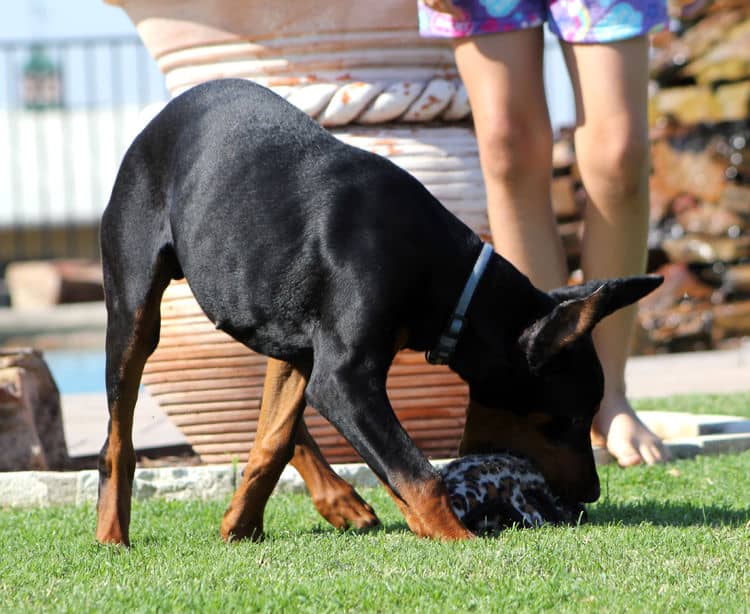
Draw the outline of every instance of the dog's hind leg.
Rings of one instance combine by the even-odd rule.
[[[320,514],[333,526],[341,529],[351,526],[360,529],[377,526],[379,521],[372,507],[363,500],[352,486],[335,473],[323,456],[302,419],[297,429],[294,454],[291,463],[300,474],[309,490],[313,503]]]
[[[167,241],[158,236],[158,221],[140,218],[137,228],[143,236],[148,229],[157,235],[139,237],[138,244],[134,244],[134,225],[129,226],[121,211],[115,207],[114,213],[103,218],[101,235],[105,296],[107,311],[106,352],[106,384],[109,419],[107,438],[99,456],[99,486],[96,537],[99,542],[129,545],[129,526],[133,478],[135,469],[135,453],[132,438],[133,415],[144,364],[159,342],[160,302],[164,290],[172,278],[181,276],[181,272]]]
[[[263,516],[266,503],[277,483],[283,469],[293,456],[296,430],[301,420],[305,405],[305,392],[310,370],[309,366],[297,367],[279,360],[269,359],[264,386],[261,408],[255,439],[241,483],[235,492],[221,522],[221,535],[227,541],[247,538],[258,540],[263,538]]]
[[[108,315],[106,349],[106,381],[109,415],[108,436],[99,458],[99,494],[97,507],[98,515],[96,534],[98,541],[105,543],[129,544],[129,526],[132,484],[135,467],[135,455],[132,438],[133,415],[143,368],[147,359],[158,342],[160,318],[159,312],[161,295],[169,280],[165,279],[153,288],[135,305],[129,305],[124,292],[117,298],[112,295],[120,293],[110,288],[107,295]]]

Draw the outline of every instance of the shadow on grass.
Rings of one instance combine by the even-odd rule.
[[[645,524],[660,526],[689,527],[694,526],[721,527],[735,527],[748,526],[750,522],[750,508],[740,510],[726,506],[667,502],[649,502],[639,503],[611,503],[603,502],[588,510],[588,519],[585,524],[593,526],[635,526]],[[365,530],[348,529],[352,534],[365,535],[382,532],[395,534],[399,533],[411,534],[407,524],[402,521],[392,521]],[[310,534],[328,534],[336,529],[321,525],[310,529]],[[484,537],[498,536],[502,531],[482,535]]]
[[[311,528],[308,532],[315,535],[328,534],[334,532],[341,532],[350,533],[354,535],[370,535],[380,533],[411,533],[405,521],[394,521],[380,524],[376,526],[367,528],[359,529],[351,527],[343,530],[339,530],[329,525],[321,524]]]
[[[739,509],[718,505],[706,505],[685,503],[647,501],[638,503],[617,503],[603,502],[598,504],[589,511],[588,523],[592,525],[638,525],[643,523],[662,526],[709,526],[713,527],[724,526],[744,526],[750,522],[750,508]]]

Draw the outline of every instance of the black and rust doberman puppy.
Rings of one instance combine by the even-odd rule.
[[[422,536],[458,540],[472,535],[453,514],[443,483],[397,421],[386,394],[386,376],[396,351],[404,347],[427,352],[434,362],[445,362],[468,382],[473,406],[506,411],[514,450],[533,457],[554,489],[575,501],[594,501],[600,492],[588,431],[602,395],[602,373],[589,333],[605,315],[640,298],[661,283],[659,278],[647,276],[590,283],[548,294],[541,291],[440,204],[415,178],[382,157],[341,143],[304,114],[267,89],[243,80],[221,80],[195,87],[171,102],[137,137],[124,157],[100,229],[107,311],[106,384],[110,416],[107,440],[101,453],[97,537],[100,542],[128,544],[132,485],[135,458],[131,432],[133,413],[143,366],[159,340],[160,298],[171,279],[186,278],[200,306],[217,328],[270,359],[258,430],[243,481],[222,521],[223,538],[261,537],[264,505],[297,444],[301,455],[316,449],[300,420],[306,401],[335,425],[389,489],[413,531]],[[352,492],[350,499],[366,517],[370,511]]]

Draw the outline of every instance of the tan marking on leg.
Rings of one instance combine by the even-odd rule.
[[[249,538],[260,540],[263,535],[263,516],[265,505],[277,483],[282,470],[292,457],[295,431],[305,406],[305,388],[307,384],[307,377],[292,365],[275,359],[269,359],[264,387],[262,403],[255,440],[244,474],[242,482],[235,492],[221,524],[221,535],[225,540]]]
[[[398,497],[387,485],[386,489],[394,500],[402,513],[410,529],[418,536],[446,540],[469,539],[475,537],[461,522],[452,510],[448,493],[441,479],[438,477],[426,483],[417,483],[406,480],[400,480],[397,487],[402,497]]]
[[[121,429],[113,422],[106,457],[104,461],[109,475],[100,486],[97,508],[97,516],[96,539],[103,544],[120,544],[129,546],[129,525],[132,490],[132,483],[135,467],[135,455],[132,445],[123,445],[121,438]]]
[[[291,463],[300,474],[309,490],[313,503],[320,514],[335,527],[341,529],[351,526],[360,529],[378,525],[379,521],[371,506],[360,497],[353,487],[336,474],[325,459],[306,427],[304,421],[300,421],[297,429],[295,450]]]
[[[157,300],[155,305],[147,306],[137,311],[134,323],[134,333],[122,357],[118,372],[119,383],[112,393],[116,393],[116,398],[108,399],[110,418],[107,451],[104,460],[105,475],[100,474],[99,495],[97,505],[97,519],[96,538],[100,543],[129,545],[129,529],[133,479],[136,461],[132,439],[133,415],[144,365],[149,356],[148,335],[159,322],[159,304]]]

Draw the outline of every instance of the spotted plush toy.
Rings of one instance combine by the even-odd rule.
[[[442,478],[449,492],[452,508],[468,529],[476,533],[494,532],[514,525],[521,527],[539,527],[546,523],[575,525],[585,521],[586,513],[583,505],[564,503],[554,495],[537,469],[526,459],[507,453],[469,455],[457,459],[441,468]]]

